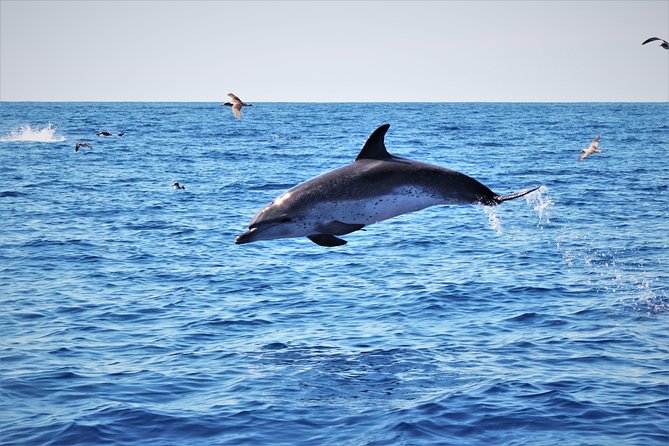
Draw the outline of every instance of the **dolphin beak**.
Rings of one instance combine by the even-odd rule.
[[[250,229],[236,237],[235,242],[237,244],[243,244],[248,243],[253,241],[251,238],[254,233],[259,229],[255,227]]]

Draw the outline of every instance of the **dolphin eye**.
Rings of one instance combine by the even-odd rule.
[[[287,217],[282,217],[279,221],[282,223],[287,223],[292,221],[291,218],[286,216]]]

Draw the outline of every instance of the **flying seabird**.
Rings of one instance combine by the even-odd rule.
[[[595,138],[587,149],[585,148],[581,149],[582,155],[578,158],[578,162],[579,161],[594,153],[605,152],[602,150],[598,149],[598,143],[601,136],[602,135],[600,135]]]
[[[178,182],[173,182],[173,184],[172,186],[177,189],[184,190],[185,190],[185,186],[182,185]]]
[[[662,39],[658,37],[653,37],[649,38],[642,43],[642,45],[646,45],[644,44],[654,41],[661,41],[660,46],[666,50],[669,50],[669,42],[667,42],[667,40]]]
[[[91,144],[87,142],[78,142],[75,147],[75,151],[80,151],[78,150],[82,147],[87,147],[91,149],[93,148]]]
[[[252,106],[252,104],[245,103],[235,95],[232,93],[228,93],[230,100],[222,105],[233,107],[232,108],[232,113],[237,119],[241,119],[241,108],[244,106]]]

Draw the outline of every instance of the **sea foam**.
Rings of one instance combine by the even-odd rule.
[[[44,128],[34,128],[29,124],[23,124],[17,129],[13,129],[5,136],[0,137],[0,141],[7,142],[25,141],[28,142],[61,142],[65,141],[65,137],[56,135],[56,128],[49,122]]]

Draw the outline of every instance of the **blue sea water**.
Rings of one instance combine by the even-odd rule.
[[[480,103],[390,104],[259,103],[244,109],[241,122],[217,103],[0,103],[0,443],[6,445],[572,445],[667,444],[669,437],[669,111],[668,103]],[[323,248],[304,238],[234,245],[256,211],[291,186],[352,161],[370,132],[383,123],[391,124],[385,143],[392,154],[450,167],[474,177],[501,195],[542,184],[540,191],[497,207],[439,206],[392,219],[348,235],[345,247]],[[580,150],[601,132],[600,152],[577,163]],[[73,150],[78,141],[91,141],[93,149]],[[121,137],[96,137],[101,130],[125,134]],[[187,189],[174,190],[172,181],[179,181]]]

